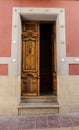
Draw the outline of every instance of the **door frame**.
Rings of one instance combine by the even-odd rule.
[[[18,105],[21,101],[21,41],[22,41],[21,37],[22,25],[21,23],[22,19],[34,20],[45,21],[56,21],[56,45],[57,55],[56,53],[57,57],[57,98],[59,94],[59,85],[58,76],[65,74],[65,76],[68,72],[67,69],[67,64],[65,63],[66,53],[66,48],[65,31],[65,9],[63,8],[34,8],[30,7],[32,8],[18,7],[13,7],[12,24],[12,48],[11,53],[12,57],[11,57],[13,62],[15,62],[14,66],[16,71],[15,74],[17,76],[18,96]]]

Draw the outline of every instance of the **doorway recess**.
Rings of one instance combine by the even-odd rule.
[[[48,96],[56,94],[57,82],[57,74],[56,69],[57,71],[56,58],[56,26],[55,21],[51,22],[41,21],[43,22],[37,21],[23,21],[22,24],[22,48],[21,69],[21,92],[22,96],[37,96],[41,95],[44,96],[48,95]]]
[[[9,71],[10,73],[9,73],[11,75],[13,74],[13,75],[17,75],[18,78],[18,103],[20,103],[21,102],[21,47],[22,47],[22,37],[21,37],[21,32],[22,32],[22,22],[24,20],[28,21],[29,20],[29,21],[40,21],[41,22],[41,21],[49,22],[50,20],[52,22],[54,21],[56,22],[56,50],[57,52],[56,52],[56,59],[57,59],[57,90],[55,90],[56,91],[56,95],[58,95],[59,93],[58,93],[59,91],[58,91],[58,87],[60,87],[59,84],[58,84],[59,82],[58,82],[58,76],[63,75],[63,74],[67,74],[68,73],[68,68],[67,68],[67,65],[66,62],[61,62],[62,61],[62,59],[65,59],[66,56],[66,43],[65,43],[65,10],[63,8],[28,8],[26,7],[25,9],[24,7],[15,7],[13,8],[13,20],[12,20],[12,44],[14,40],[16,42],[15,44],[12,45],[12,50],[11,50],[11,58],[13,58],[16,59],[17,62],[14,63],[13,65],[15,69],[15,71],[12,70],[10,65],[12,65],[12,63],[10,63],[10,65],[9,65],[10,67],[9,67],[10,68]],[[16,43],[18,43],[17,45]],[[18,48],[16,49],[16,47]],[[16,44],[16,46],[15,45]],[[62,44],[61,43],[62,43]],[[11,71],[10,71],[11,70]]]

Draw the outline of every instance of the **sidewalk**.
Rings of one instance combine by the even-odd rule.
[[[34,130],[36,129],[41,130],[39,129],[44,130],[79,130],[79,113],[73,113],[69,114],[53,114],[49,115],[51,114],[45,115],[33,115],[17,116],[0,116],[0,130]]]

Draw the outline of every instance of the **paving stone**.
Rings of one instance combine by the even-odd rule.
[[[61,124],[61,127],[73,127],[74,125],[72,121],[73,120],[71,120],[69,115],[59,115],[58,118]]]
[[[79,126],[79,115],[72,115],[70,116],[72,121],[74,125],[75,126]]]
[[[67,130],[69,128],[73,130],[77,130],[77,129],[79,130],[79,113],[74,113],[70,114],[52,114],[48,115],[50,114],[46,115],[29,115],[25,116],[27,115],[23,116],[0,116],[0,130],[32,130],[39,129],[44,130],[53,129],[53,130],[57,128],[57,129],[60,128],[59,130],[61,129],[62,130],[66,129]]]
[[[43,128],[41,129],[45,128],[48,128],[47,122],[45,121],[36,121],[36,128],[38,129]]]

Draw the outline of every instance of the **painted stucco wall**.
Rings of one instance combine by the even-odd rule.
[[[11,44],[12,28],[12,7],[50,7],[54,8],[56,7],[61,8],[65,8],[66,20],[66,56],[69,57],[78,57],[79,55],[79,35],[78,37],[79,32],[78,25],[79,21],[79,17],[77,13],[78,11],[79,13],[79,5],[78,1],[57,1],[49,0],[51,1],[45,0],[41,1],[33,0],[35,1],[29,0],[10,0],[12,1],[8,0],[6,1],[4,0],[0,0],[0,57],[10,57],[11,55]],[[73,75],[75,73],[73,70]],[[4,71],[7,71],[7,67],[6,70]],[[71,68],[73,69],[73,67]],[[71,75],[71,72],[70,73]]]
[[[9,114],[18,114],[17,108],[18,104],[18,85],[17,81],[18,79],[17,75],[11,76],[8,75],[9,71],[8,66],[9,59],[11,56],[11,52],[12,44],[11,46],[12,34],[12,8],[15,7],[34,7],[59,8],[65,8],[65,14],[66,38],[66,56],[69,58],[73,58],[74,56],[74,60],[77,59],[77,64],[73,62],[69,65],[69,75],[66,75],[58,76],[58,99],[60,106],[60,110],[61,114],[63,112],[79,111],[79,102],[78,104],[79,98],[79,75],[79,66],[78,62],[79,52],[79,31],[78,27],[79,21],[79,14],[78,16],[79,8],[79,2],[77,1],[65,1],[41,0],[43,1],[37,0],[10,0],[4,1],[6,0],[0,0],[0,107],[0,115]],[[16,71],[12,62],[12,66],[11,69],[14,69],[14,71]]]

